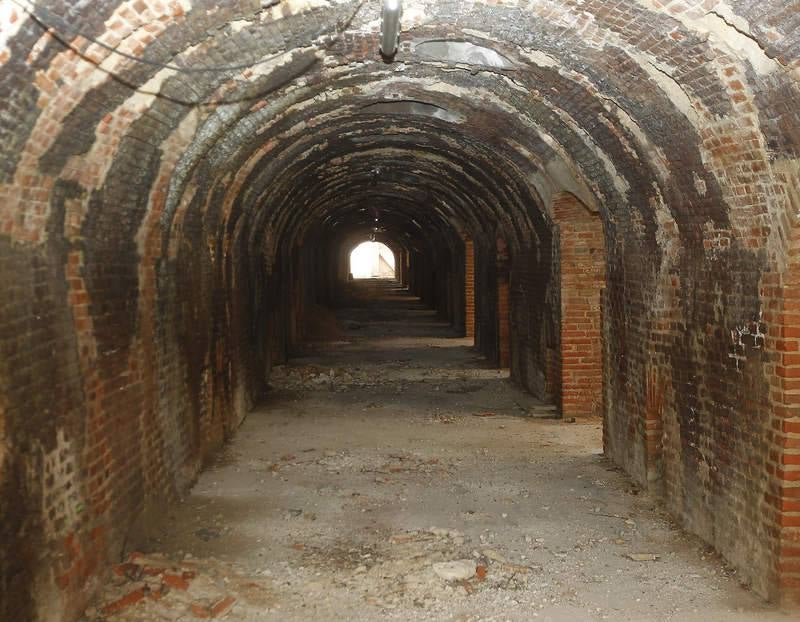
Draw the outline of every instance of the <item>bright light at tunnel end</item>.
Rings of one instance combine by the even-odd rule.
[[[393,253],[384,243],[369,241],[358,245],[350,254],[350,271],[354,279],[384,278],[389,279],[395,277],[395,258]]]

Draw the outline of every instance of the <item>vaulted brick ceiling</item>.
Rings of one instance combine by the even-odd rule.
[[[43,215],[20,218],[16,196],[51,187],[56,178],[107,197],[128,215],[126,226],[140,228],[148,198],[156,190],[163,203],[150,211],[164,228],[174,222],[182,201],[202,205],[214,193],[221,219],[240,217],[278,236],[310,227],[332,208],[347,212],[337,199],[345,189],[354,204],[366,197],[378,207],[388,200],[380,188],[389,185],[417,206],[422,195],[438,217],[465,231],[497,221],[515,225],[519,236],[533,223],[527,207],[546,204],[550,194],[566,189],[603,209],[606,221],[640,243],[653,243],[661,220],[672,219],[687,250],[702,251],[700,229],[750,228],[749,211],[779,212],[781,197],[770,194],[763,162],[796,156],[794,82],[799,40],[796,13],[785,2],[582,2],[482,3],[406,2],[401,48],[393,64],[382,63],[376,47],[379,7],[374,3],[280,3],[264,8],[257,2],[141,2],[43,3],[33,11],[57,33],[48,37],[21,7],[6,1],[4,10],[18,16],[5,34],[3,89],[8,95],[1,133],[9,155],[3,160],[4,230],[18,240],[36,243],[46,236]],[[476,63],[460,49],[450,54],[420,43],[440,40],[465,41],[501,54],[501,68]],[[437,105],[444,116],[369,108],[371,104],[389,100]],[[758,205],[737,206],[737,188],[762,184]],[[137,191],[114,197],[119,180],[137,176]],[[138,58],[142,63],[108,50],[109,46]],[[292,204],[295,214],[286,217],[280,207]],[[766,236],[780,246],[780,234]]]

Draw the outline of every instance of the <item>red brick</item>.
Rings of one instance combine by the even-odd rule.
[[[190,611],[195,617],[200,618],[211,618],[211,613],[210,608],[200,603],[194,602],[190,604]]]
[[[166,585],[171,588],[178,589],[183,591],[188,590],[189,586],[189,581],[182,576],[178,575],[165,573],[162,577],[162,582]]]
[[[146,594],[145,588],[139,588],[121,597],[121,598],[106,605],[102,608],[103,614],[109,616],[118,613],[124,609],[133,605],[145,598]]]
[[[230,595],[223,598],[216,603],[211,607],[211,617],[218,617],[223,615],[229,611],[235,603],[236,599]]]

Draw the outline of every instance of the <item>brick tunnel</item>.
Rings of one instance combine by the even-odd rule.
[[[565,447],[593,434],[603,456],[575,453],[574,464],[642,492],[679,532],[718,561],[757,607],[794,607],[800,596],[800,8],[787,0],[474,0],[403,0],[398,49],[381,54],[382,3],[377,0],[0,0],[0,620],[124,619],[157,604],[158,589],[140,579],[144,568],[178,594],[199,569],[168,576],[166,556],[138,566],[133,552],[152,556],[165,548],[144,533],[201,489],[227,449],[261,436],[267,447],[282,435],[300,435],[287,463],[297,464],[304,428],[274,388],[321,347],[333,357],[364,339],[363,360],[370,364],[371,322],[433,329],[418,357],[447,356],[449,342],[493,389],[485,397],[532,405],[502,419],[469,393],[404,379],[381,398],[381,408],[403,408],[404,391],[445,395],[433,415],[442,444],[481,425],[481,439],[504,434],[509,458],[536,461],[536,447],[519,444],[530,434],[549,434]],[[477,564],[455,589],[462,607],[487,596],[492,579],[513,567],[523,608],[507,619],[531,619],[523,607],[537,580],[553,582],[552,560],[532,565],[478,549],[478,535],[452,519],[450,537],[393,522],[395,548],[445,540]],[[393,281],[353,281],[350,252],[362,241],[383,242],[395,257]],[[334,619],[336,611],[244,618],[248,594],[192,601],[196,616],[241,619]],[[532,509],[511,514],[533,553],[544,549]],[[382,388],[333,386],[314,393],[317,408]],[[416,600],[398,619],[448,619],[434,597]],[[425,454],[414,473],[456,478],[458,469]],[[272,560],[316,559],[311,536]],[[363,620],[383,618],[390,600],[369,596]],[[555,491],[595,482],[529,476]],[[618,620],[667,619],[666,614],[632,610]],[[618,531],[622,510],[591,517]],[[363,415],[377,397],[337,405]],[[372,561],[341,567],[371,578]],[[587,599],[570,619],[593,619]],[[557,518],[566,521],[586,512],[577,504]],[[643,568],[674,563],[679,551]],[[409,475],[392,467],[377,478]],[[284,482],[278,457],[271,475]],[[389,427],[375,446],[393,441]],[[560,459],[544,444],[540,456]]]

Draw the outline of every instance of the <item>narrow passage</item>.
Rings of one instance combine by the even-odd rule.
[[[214,616],[228,620],[564,620],[787,620],[739,586],[735,575],[707,546],[683,533],[602,456],[600,420],[567,423],[553,418],[555,409],[514,388],[503,371],[490,368],[442,321],[393,281],[354,281],[347,306],[327,322],[328,340],[271,374],[272,391],[259,409],[251,413],[216,463],[202,474],[192,492],[149,537],[149,550],[133,556],[117,570],[94,611],[121,620],[186,620]],[[147,584],[143,598],[131,606],[129,594]]]

